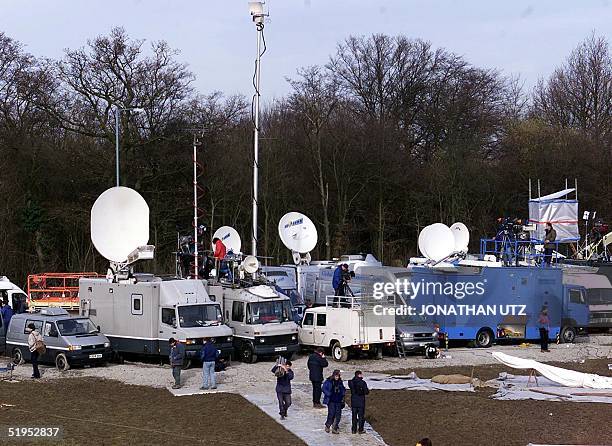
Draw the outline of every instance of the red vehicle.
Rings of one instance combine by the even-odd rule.
[[[94,272],[83,272],[81,273],[45,273],[29,275],[27,287],[28,301],[28,306],[33,309],[44,307],[60,307],[69,310],[78,310],[79,306],[79,297],[78,295],[80,278],[92,278],[99,277],[99,274]]]

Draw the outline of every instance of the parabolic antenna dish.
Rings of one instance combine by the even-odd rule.
[[[294,252],[305,254],[314,249],[318,240],[318,236],[316,228],[313,222],[306,215],[296,212],[289,212],[280,219],[278,227],[279,235],[284,245],[289,249]]]
[[[423,229],[422,240],[420,234],[419,239],[421,252],[429,259],[435,261],[439,261],[449,256],[454,252],[455,240],[452,232],[449,227],[441,223],[435,223]]]
[[[460,252],[467,252],[470,238],[469,230],[466,225],[460,222],[455,222],[450,228],[453,234],[455,242],[455,251]]]
[[[223,226],[218,228],[213,235],[213,239],[217,238],[221,240],[225,246],[228,252],[232,250],[234,254],[240,253],[241,247],[241,241],[240,237],[238,233],[233,227],[227,226]]]
[[[424,257],[428,258],[426,251],[425,253],[425,248],[424,244],[425,236],[429,227],[430,226],[427,226],[421,230],[418,237],[418,246],[419,250]]]
[[[113,187],[102,193],[95,202],[91,210],[91,240],[100,254],[110,261],[117,262],[126,262],[129,254],[139,247],[147,245],[149,238],[149,208],[143,197],[135,190],[125,187]]]
[[[254,274],[258,270],[260,266],[260,262],[259,261],[255,256],[249,255],[243,259],[242,264],[243,267],[245,272],[249,274]]]

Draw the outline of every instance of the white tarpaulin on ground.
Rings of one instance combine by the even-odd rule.
[[[553,226],[557,234],[557,241],[567,242],[572,241],[576,241],[580,239],[578,224],[578,200],[562,198],[575,191],[575,189],[571,188],[538,198],[529,199],[529,222],[537,225],[536,231],[532,234],[532,238],[541,241],[545,238],[545,226],[549,221]]]
[[[375,377],[365,378],[369,389],[376,390],[416,390],[429,391],[433,390],[452,391],[474,392],[474,389],[471,384],[441,384],[433,382],[429,379],[421,379],[415,376],[413,377],[409,376]]]
[[[493,380],[487,381],[486,385],[492,387],[498,387],[498,391],[489,397],[498,400],[524,400],[529,399],[536,400],[572,402],[590,402],[612,404],[612,393],[606,390],[565,387],[544,377],[539,377],[536,384],[533,379],[526,376],[515,376],[507,374],[503,377]]]
[[[612,389],[612,378],[593,374],[584,373],[544,364],[534,360],[521,358],[509,355],[499,352],[492,352],[493,357],[500,362],[510,367],[518,369],[533,369],[545,377],[552,381],[568,387],[580,387],[596,389]]]

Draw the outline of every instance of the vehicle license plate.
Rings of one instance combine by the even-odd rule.
[[[283,347],[275,347],[274,350],[275,352],[282,351],[286,351],[287,349],[287,347],[285,346]]]
[[[92,354],[88,356],[90,357],[88,358],[93,359],[98,359],[102,358],[102,354]]]
[[[362,346],[362,350],[369,350],[369,344],[365,344]]]

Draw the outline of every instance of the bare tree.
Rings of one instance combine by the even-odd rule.
[[[314,169],[314,181],[319,193],[323,218],[323,224],[325,235],[325,252],[326,258],[331,258],[331,243],[329,209],[329,182],[324,168],[328,157],[323,152],[323,134],[338,103],[338,84],[330,75],[317,66],[312,66],[298,70],[299,79],[295,80],[288,79],[293,89],[288,103],[290,108],[295,112],[301,124],[307,139],[307,146],[312,156],[312,161]]]
[[[593,35],[572,51],[564,65],[556,69],[547,81],[540,80],[534,91],[533,106],[533,113],[549,123],[563,127],[576,128],[587,132],[599,138],[612,135],[612,55],[610,51],[609,44],[605,38]]]

